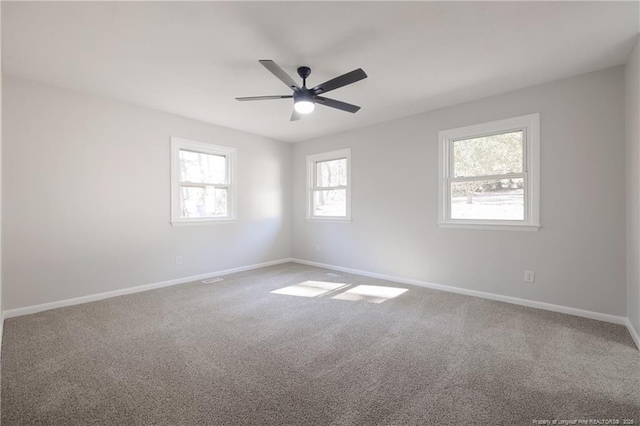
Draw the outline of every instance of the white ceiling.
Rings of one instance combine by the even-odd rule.
[[[248,3],[114,2],[108,3],[2,2],[2,63],[4,72],[42,82],[119,99],[187,117],[285,141],[294,142],[338,132],[624,63],[639,32],[638,2],[371,2],[270,2]],[[286,87],[257,62],[261,59],[273,59],[298,81],[295,69],[303,64],[312,68],[309,87],[361,66],[370,78],[330,93],[326,96],[362,106],[358,113],[352,114],[319,106],[314,113],[299,122],[289,122],[293,101],[236,102],[236,96],[289,94]]]

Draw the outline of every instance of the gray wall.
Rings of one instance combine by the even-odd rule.
[[[636,332],[640,334],[640,204],[640,95],[640,39],[636,44],[626,66],[626,135],[627,157],[627,315]]]
[[[340,266],[624,316],[627,311],[625,293],[630,292],[629,311],[637,325],[638,280],[630,279],[625,289],[625,130],[625,67],[618,67],[301,143],[294,146],[138,107],[56,88],[4,75],[2,202],[4,309],[12,309],[289,257],[294,257]],[[455,230],[437,228],[437,131],[534,112],[541,113],[542,196],[542,229],[538,232]],[[169,137],[175,135],[239,148],[239,221],[235,223],[171,228],[169,221]],[[305,155],[351,146],[353,158],[353,223],[321,223],[305,221]],[[631,94],[632,64],[627,69],[627,102],[637,109],[637,95]],[[637,114],[628,108],[627,114],[636,114],[635,137],[627,138],[627,148],[638,151]],[[536,271],[536,284],[523,284],[523,269]],[[175,266],[174,256],[183,255],[184,265]],[[637,234],[627,242],[637,248]]]
[[[625,316],[625,194],[624,67],[620,66],[464,104],[305,142],[294,145],[293,187],[293,255],[297,258],[388,275],[494,293],[615,315]],[[541,114],[541,231],[530,232],[442,229],[437,226],[437,134],[440,130],[537,112]],[[353,223],[318,223],[305,220],[305,155],[352,147]],[[536,271],[536,283],[523,283],[524,269]]]
[[[4,309],[11,309],[141,285],[290,257],[291,237],[290,210],[291,145],[135,106],[68,91],[4,75],[4,85],[2,182],[3,186],[2,223]],[[238,148],[238,222],[176,227],[170,226],[170,139],[172,135]],[[183,256],[183,265],[175,266],[175,255]]]

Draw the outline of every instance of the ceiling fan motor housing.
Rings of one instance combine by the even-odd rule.
[[[294,92],[293,95],[294,103],[305,101],[310,102],[314,102],[314,100],[315,96],[308,90],[306,90],[302,89],[304,90]]]
[[[310,67],[302,66],[297,69],[298,76],[299,75],[302,79],[306,79],[310,75],[311,71]]]

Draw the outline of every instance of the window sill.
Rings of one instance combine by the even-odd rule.
[[[352,221],[351,218],[331,217],[306,217],[306,220],[310,222],[326,222],[345,223],[349,223]]]
[[[459,229],[493,230],[522,231],[534,232],[539,230],[541,226],[538,224],[530,224],[516,223],[512,224],[504,223],[472,223],[468,222],[464,223],[450,222],[438,222],[438,226],[442,228]]]
[[[169,223],[173,226],[189,226],[208,225],[224,223],[230,223],[237,222],[237,218],[217,218],[215,219],[210,219],[188,220],[184,220],[172,221]]]

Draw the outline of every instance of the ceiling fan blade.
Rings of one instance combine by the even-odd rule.
[[[290,88],[295,91],[296,90],[300,90],[299,86],[295,82],[285,71],[272,60],[259,60],[259,62],[273,74]]]
[[[326,106],[353,113],[354,113],[361,109],[362,107],[351,104],[324,97],[316,96],[315,101],[320,104]]]
[[[291,95],[275,95],[273,96],[265,96],[245,97],[241,97],[235,98],[236,100],[241,101],[246,101],[263,100],[282,99],[286,99],[294,97]]]
[[[302,116],[294,109],[291,116],[290,121],[298,121],[300,120]]]
[[[354,83],[363,79],[367,78],[367,74],[360,68],[340,76],[318,85],[310,90],[316,94],[321,94]]]

